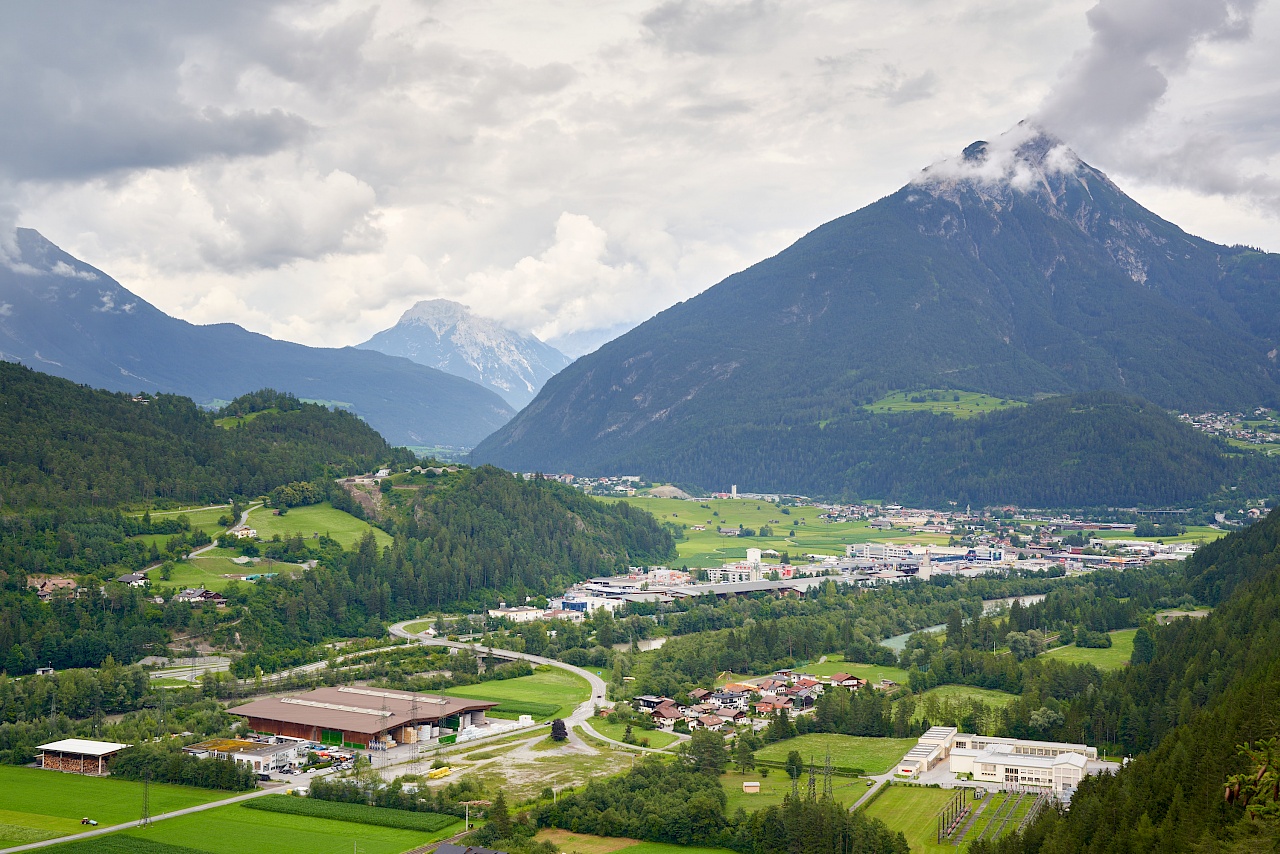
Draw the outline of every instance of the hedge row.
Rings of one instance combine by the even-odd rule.
[[[358,804],[279,795],[270,795],[243,802],[245,807],[272,812],[350,822],[398,829],[433,833],[458,821],[457,817],[433,813],[413,812]]]

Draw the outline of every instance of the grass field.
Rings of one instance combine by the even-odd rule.
[[[1089,663],[1100,669],[1117,669],[1127,664],[1132,655],[1133,647],[1133,639],[1138,629],[1126,629],[1111,632],[1112,647],[1103,649],[1080,648],[1073,644],[1053,649],[1043,654],[1043,657],[1052,657],[1064,662],[1080,664]]]
[[[638,727],[633,727],[633,735],[637,741],[648,738],[651,748],[663,748],[678,740],[673,734],[659,730],[645,730]],[[626,725],[609,723],[602,718],[593,718],[588,722],[589,727],[601,735],[621,742],[625,734]]]
[[[891,786],[862,811],[868,816],[880,819],[892,830],[903,832],[912,852],[957,851],[956,846],[948,841],[940,845],[936,842],[937,824],[937,815],[956,794],[954,790],[949,790],[915,787]]]
[[[202,530],[214,539],[226,529],[218,523],[218,519],[229,514],[231,505],[223,505],[209,509],[164,511],[151,511],[153,520],[186,515],[194,529]],[[162,549],[166,542],[174,535],[168,534],[150,534],[129,538],[133,541],[141,542],[149,546],[153,543]],[[142,517],[142,513],[136,513],[135,516]]]
[[[225,574],[241,575],[259,573],[298,573],[304,569],[296,564],[271,562],[266,560],[257,560],[253,566],[236,564],[230,557],[198,557],[176,563],[168,581],[162,581],[158,570],[152,570],[148,575],[153,586],[196,587],[202,586],[209,590],[222,591],[232,579],[224,578]]]
[[[813,675],[829,677],[840,672],[847,673],[858,678],[865,679],[874,684],[878,684],[884,678],[904,685],[908,678],[907,671],[900,668],[868,664],[845,662],[842,655],[836,654],[827,657],[827,661],[820,663],[813,663],[797,667],[797,671]]]
[[[1184,534],[1174,537],[1143,538],[1153,540],[1158,540],[1165,543],[1185,543],[1201,541],[1208,543],[1225,536],[1228,531],[1205,526],[1189,526]],[[1132,531],[1115,530],[1105,531],[1088,531],[1088,537],[1092,539],[1113,540],[1133,540],[1138,539]]]
[[[327,535],[347,548],[352,548],[369,530],[373,532],[380,548],[391,544],[392,538],[385,532],[356,517],[334,508],[329,502],[309,506],[292,508],[283,516],[274,516],[269,509],[261,507],[250,513],[248,525],[258,530],[259,539],[268,540],[277,534],[286,539],[296,533],[309,540],[314,534]]]
[[[916,744],[916,739],[873,738],[830,734],[809,734],[767,745],[756,753],[757,762],[784,763],[789,751],[798,750],[807,765],[811,758],[821,768],[828,750],[832,757],[833,766],[842,771],[861,769],[862,773],[872,775],[885,773]]]
[[[433,833],[402,830],[328,819],[253,810],[239,805],[231,805],[168,820],[148,827],[123,831],[124,835],[199,849],[216,854],[256,854],[265,850],[278,854],[345,854],[354,850],[367,854],[397,854],[435,840],[446,838],[462,829],[460,821]]]
[[[529,676],[449,688],[443,691],[445,695],[502,702],[507,700],[526,703],[557,704],[557,711],[536,717],[545,719],[569,717],[575,707],[590,697],[590,687],[585,680],[569,672],[556,668],[548,667]]]
[[[782,769],[770,769],[768,776],[762,776],[759,768],[745,773],[733,771],[724,773],[720,779],[727,798],[726,814],[731,815],[741,806],[748,813],[767,806],[780,804],[785,796],[791,792],[791,782],[789,776]],[[850,805],[867,792],[866,778],[833,775],[833,793],[836,801],[846,806]],[[755,794],[744,794],[741,787],[744,781],[760,782],[760,792]],[[800,780],[801,792],[807,792],[807,770]],[[818,757],[817,762],[820,767],[822,760]],[[821,767],[817,771],[821,776]]]
[[[261,415],[267,413],[278,414],[280,410],[275,407],[248,413],[242,416],[231,416],[215,419],[215,425],[229,430],[235,427],[252,421]]]
[[[908,542],[939,545],[948,543],[948,535],[914,534],[902,530],[888,531],[871,530],[868,522],[827,523],[819,518],[823,511],[816,507],[789,507],[790,514],[783,514],[781,507],[766,502],[726,499],[686,500],[639,496],[625,499],[602,498],[598,500],[609,502],[624,500],[666,522],[685,526],[685,539],[677,541],[678,563],[693,566],[717,566],[725,562],[745,559],[748,547],[788,552],[794,559],[805,554],[843,555],[846,544],[868,542]],[[745,526],[758,531],[765,525],[774,532],[770,537],[734,538],[719,536],[716,527],[734,527]],[[705,525],[706,531],[693,531],[692,525]]]
[[[920,720],[925,713],[925,708],[929,697],[941,702],[955,702],[972,699],[980,701],[993,708],[1002,708],[1017,699],[1016,695],[1001,691],[961,685],[944,685],[930,689],[917,697],[917,706],[912,720]]]
[[[143,784],[108,778],[98,778],[11,766],[0,766],[0,848],[30,842],[40,841],[81,831],[80,818],[87,816],[106,826],[138,819],[141,814]],[[156,814],[230,797],[232,793],[152,783],[149,794],[151,813]]]
[[[972,392],[939,390],[926,390],[913,392],[895,392],[863,408],[879,413],[930,412],[941,414],[949,414],[959,418],[965,418],[1028,405],[1022,401],[1000,398]]]
[[[551,841],[556,845],[558,850],[570,854],[612,854],[617,851],[626,854],[730,854],[727,849],[693,846],[683,846],[640,841],[632,839],[595,836],[575,833],[558,829],[545,829],[538,832],[535,838],[540,841]]]

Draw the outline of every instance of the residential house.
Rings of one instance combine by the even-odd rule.
[[[680,707],[673,703],[664,703],[653,710],[651,714],[652,719],[657,726],[661,729],[670,730],[674,727],[675,722],[684,718],[684,714]]]
[[[206,603],[211,602],[219,606],[225,605],[225,598],[222,594],[201,588],[185,588],[173,597],[173,601],[180,602],[188,602],[194,604]]]
[[[696,719],[696,726],[713,732],[717,732],[723,729],[725,722],[722,718],[717,715],[702,715]],[[691,722],[691,726],[695,725]]]
[[[130,573],[119,576],[116,580],[121,583],[126,584],[132,587],[139,588],[144,587],[147,583],[148,579],[145,575],[137,573]]]
[[[659,706],[665,703],[670,703],[674,704],[674,700],[664,697],[660,697],[652,695],[643,695],[634,698],[633,701],[639,711],[651,712]]]
[[[708,698],[710,703],[720,709],[728,708],[735,709],[746,709],[750,698],[750,693],[743,691],[719,691],[712,695]]]
[[[830,684],[834,686],[848,687],[855,690],[864,686],[868,683],[864,680],[846,673],[841,672],[832,675],[830,678]]]
[[[755,704],[755,710],[756,714],[762,716],[773,715],[780,710],[784,710],[791,711],[793,706],[792,700],[787,697],[777,697],[770,699],[763,699]]]

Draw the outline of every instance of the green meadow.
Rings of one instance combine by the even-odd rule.
[[[950,537],[936,534],[914,534],[904,529],[886,531],[872,530],[867,521],[831,523],[819,519],[823,511],[816,507],[786,507],[789,513],[783,514],[783,507],[761,501],[725,499],[687,500],[637,496],[623,499],[601,498],[605,502],[624,501],[651,513],[660,520],[682,527],[684,538],[677,541],[677,563],[693,567],[710,566],[745,559],[748,547],[789,553],[794,563],[802,562],[805,554],[844,556],[846,544],[869,542],[908,542],[945,545]],[[718,534],[718,527],[733,528],[748,527],[758,532],[767,527],[773,532],[768,536],[728,537]],[[705,527],[702,531],[693,530],[694,525]]]
[[[1100,649],[1078,647],[1074,644],[1055,648],[1044,653],[1041,657],[1053,657],[1063,662],[1078,664],[1089,663],[1102,670],[1113,670],[1125,666],[1130,660],[1133,650],[1133,640],[1138,629],[1125,629],[1111,632],[1112,647]]]
[[[535,718],[542,720],[568,717],[576,707],[590,697],[590,687],[585,680],[569,672],[544,665],[545,670],[540,669],[532,675],[503,680],[497,680],[471,685],[447,688],[442,693],[452,696],[495,701],[501,703],[494,711],[502,713],[504,703],[509,703],[516,712],[526,705]]]
[[[806,764],[812,760],[819,768],[823,767],[826,755],[830,753],[833,766],[842,771],[875,775],[885,773],[917,743],[916,739],[875,738],[832,734],[807,734],[766,745],[755,753],[757,762],[782,765],[791,751],[798,751]]]
[[[277,534],[286,539],[298,534],[305,539],[311,539],[315,535],[327,535],[347,548],[352,548],[367,532],[372,531],[380,548],[392,544],[392,537],[385,532],[356,517],[336,509],[328,501],[320,504],[292,508],[283,516],[274,516],[269,508],[261,507],[250,513],[248,525],[258,531],[258,537],[263,540],[271,540]]]
[[[142,810],[143,784],[110,778],[90,777],[31,768],[0,765],[0,848],[55,838],[84,831],[79,819],[89,817],[106,826],[138,820]],[[232,793],[163,784],[151,784],[149,792],[150,811],[154,815],[230,797]]]
[[[961,419],[1028,405],[1023,401],[1000,398],[978,393],[948,390],[925,390],[912,392],[895,392],[865,407],[872,412],[881,413],[926,412],[951,415]]]

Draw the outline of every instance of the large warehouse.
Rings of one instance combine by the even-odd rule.
[[[485,712],[498,703],[385,689],[354,687],[325,687],[297,696],[263,699],[229,710],[231,714],[243,716],[252,731],[309,740],[323,744],[356,748],[389,747],[399,743],[416,743],[485,724]]]

